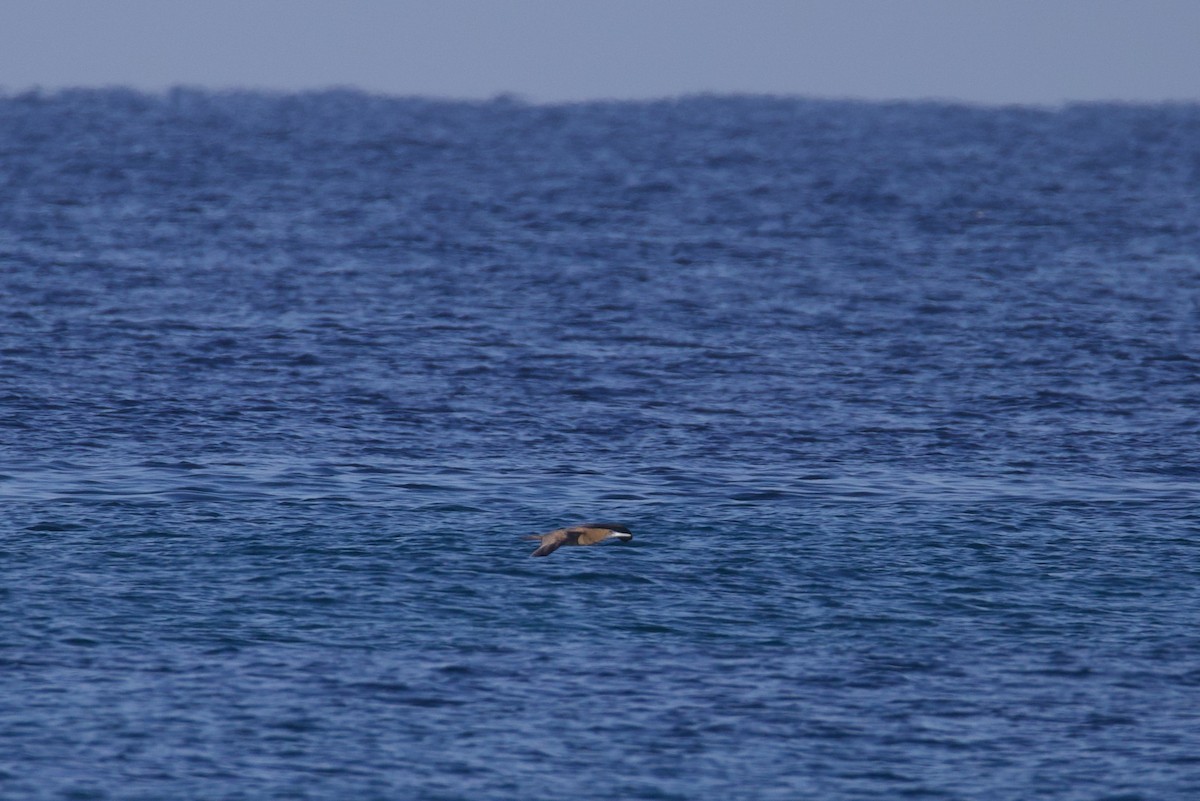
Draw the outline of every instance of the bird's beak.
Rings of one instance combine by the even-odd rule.
[[[633,534],[621,532],[617,532],[613,534],[613,538],[619,539],[622,543],[626,543],[633,539]]]

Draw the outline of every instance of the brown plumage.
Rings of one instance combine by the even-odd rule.
[[[591,545],[614,538],[626,543],[633,538],[628,528],[622,525],[607,523],[588,523],[559,529],[540,535],[531,535],[526,539],[538,539],[542,544],[530,555],[535,556],[546,556],[563,545],[582,546]]]

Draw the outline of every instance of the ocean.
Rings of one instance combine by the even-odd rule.
[[[176,90],[152,96],[116,88],[0,95],[0,799],[782,800],[1191,801],[1200,786],[1200,106],[1088,104],[1048,108],[728,96],[550,105],[382,97],[346,90],[297,94]],[[527,535],[593,519],[624,523],[635,539],[532,558]]]

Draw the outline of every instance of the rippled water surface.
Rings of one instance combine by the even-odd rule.
[[[1087,106],[1045,110],[735,98],[558,106],[387,99],[346,92],[305,95],[171,93],[156,97],[114,90],[0,97],[0,797],[16,799],[1023,799],[1180,801],[1200,797],[1200,107]],[[565,549],[535,560],[523,535],[589,519],[623,520],[636,535],[631,544]]]

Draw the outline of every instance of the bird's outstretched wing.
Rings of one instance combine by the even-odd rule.
[[[546,556],[558,548],[566,542],[568,537],[568,529],[559,529],[540,536],[541,544],[531,555],[534,556]]]

